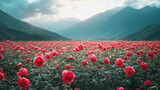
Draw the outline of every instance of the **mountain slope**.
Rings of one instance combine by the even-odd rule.
[[[7,25],[13,29],[16,30],[22,31],[28,34],[33,35],[37,35],[45,39],[46,40],[66,40],[66,38],[62,36],[60,36],[60,35],[53,32],[48,31],[44,29],[37,27],[27,23],[14,18],[14,17],[11,16],[1,10],[0,11],[0,22],[1,22]]]
[[[26,33],[21,31],[12,29],[12,28],[5,24],[0,22],[0,40],[13,40],[14,41],[19,40],[23,41],[34,40],[47,40],[44,38],[34,34],[32,35]]]
[[[157,24],[153,24],[146,27],[136,32],[130,34],[120,39],[123,40],[160,40],[160,23],[155,23]]]
[[[78,23],[75,25],[63,30],[59,31],[58,33],[64,36],[74,39],[88,39],[88,35],[96,28],[94,27],[97,27],[102,24],[107,20],[113,15],[120,10],[122,9],[120,8],[116,8],[113,10],[109,10],[106,12],[98,14],[82,22]]]
[[[88,20],[87,20],[81,23],[85,23],[87,24],[81,26],[81,24],[78,25],[78,24],[65,30],[62,30],[60,33],[60,34],[73,39],[83,39],[100,40],[113,40],[118,39],[128,34],[132,33],[145,27],[146,26],[151,24],[160,22],[160,9],[155,7],[150,7],[148,6],[141,9],[134,9],[130,7],[127,7],[117,12],[112,14],[113,15],[109,15],[110,13],[111,12],[107,13],[109,11],[104,12],[105,15],[103,17],[100,13],[100,15],[102,19],[95,20],[95,16],[91,17],[89,22],[91,23],[95,23],[95,25],[89,25],[86,22],[88,22]],[[110,10],[113,11],[115,10]],[[91,21],[93,22],[90,22]],[[100,24],[97,24],[98,23]]]

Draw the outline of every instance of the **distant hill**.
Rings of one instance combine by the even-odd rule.
[[[136,9],[129,7],[124,8],[119,10],[120,9],[113,9],[97,15],[92,17],[91,18],[87,20],[77,24],[69,28],[63,30],[58,33],[72,39],[80,40],[78,39],[85,40],[115,40],[120,38],[129,34],[137,31],[151,24],[160,22],[160,8],[152,7],[147,6],[147,7],[142,8],[140,9]]]
[[[130,34],[120,39],[123,40],[160,40],[160,23],[156,23],[158,24],[153,24],[146,27],[136,32]]]
[[[26,37],[23,37],[23,39],[28,40],[68,40],[68,39],[58,34],[44,29],[34,26],[30,24],[17,19],[9,15],[1,10],[0,11],[0,19],[1,25],[3,22],[3,25],[6,25],[10,28],[2,28],[2,27],[0,28],[2,33],[2,31],[5,32],[5,31],[2,30],[15,30],[14,31],[22,34],[23,32],[23,34],[32,36],[32,38],[31,39]],[[8,35],[7,34],[3,34],[3,35],[3,37],[7,37],[8,36],[4,36],[4,35]],[[20,31],[22,32],[17,32],[19,31]],[[11,39],[13,38],[8,38]],[[15,35],[14,33],[13,35]],[[17,37],[16,35],[15,37]],[[8,31],[7,32],[9,33]]]

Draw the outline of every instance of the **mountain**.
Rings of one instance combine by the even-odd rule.
[[[123,40],[160,40],[160,23],[155,23],[157,24],[153,24],[146,27],[136,32],[130,34],[120,39]]]
[[[42,28],[37,27],[25,22],[19,20],[9,15],[1,10],[0,11],[0,22],[9,27],[10,27],[9,29],[7,28],[9,30],[15,30],[15,32],[20,31],[22,32],[20,33],[26,33],[26,35],[30,35],[35,38],[40,38],[39,39],[40,40],[66,40],[68,39],[56,33],[46,30]],[[1,27],[1,32],[2,30],[3,29],[5,29]],[[25,40],[32,40],[28,38],[28,39]],[[37,40],[39,40],[37,39],[35,39]]]
[[[146,26],[151,24],[160,22],[160,8],[152,7],[147,6],[147,7],[142,8],[140,9],[136,9],[129,7],[124,8],[119,10],[115,9],[110,10],[92,17],[91,18],[87,20],[77,24],[69,28],[63,30],[58,33],[72,39],[78,39],[85,40],[83,39],[92,40],[115,40],[120,38],[129,34],[137,31],[145,27]],[[100,18],[97,18],[98,17]]]
[[[46,39],[35,34],[31,35],[21,31],[12,29],[12,28],[5,24],[0,22],[0,40],[10,40],[15,41],[20,40],[18,41],[22,40],[21,41],[36,40],[36,41],[39,40],[46,40]]]
[[[106,21],[113,15],[117,12],[121,10],[123,8],[116,8],[113,10],[109,10],[106,12],[98,14],[86,20],[76,24],[68,28],[61,30],[56,33],[60,33],[59,34],[73,39],[79,39],[77,40],[84,39],[89,39],[91,38],[88,38],[92,36],[89,34],[93,33],[95,28],[101,25]]]

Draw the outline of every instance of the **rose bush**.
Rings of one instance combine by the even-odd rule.
[[[76,89],[81,90],[117,90],[115,89],[124,90],[145,90],[152,87],[160,88],[160,41],[18,41],[14,42],[9,40],[7,41],[1,41],[0,44],[0,90],[7,90],[5,89],[14,90],[19,90],[23,89],[34,90],[63,90],[65,89],[72,90]],[[69,71],[64,71],[67,69]]]

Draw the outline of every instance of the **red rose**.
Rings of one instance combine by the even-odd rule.
[[[82,63],[84,65],[88,65],[88,61],[87,60],[83,60]]]
[[[50,53],[54,56],[56,56],[60,54],[55,50],[54,50]]]
[[[127,60],[127,57],[125,56],[122,58],[125,60]]]
[[[29,83],[30,83],[29,79],[27,79],[24,77],[19,77],[18,80],[19,81],[14,83],[16,83],[21,87],[25,89],[27,89],[29,87]]]
[[[117,87],[117,90],[124,90],[124,88],[122,87]]]
[[[142,54],[144,52],[142,50],[138,50],[137,52],[136,50],[136,53],[138,56]]]
[[[16,53],[22,52],[20,51],[22,50],[17,50],[17,52]]]
[[[75,51],[79,51],[79,49],[80,48],[77,47],[73,48],[74,53]]]
[[[67,64],[66,63],[66,68],[69,69],[71,69],[71,65]]]
[[[59,63],[58,65],[57,63],[56,67],[60,67]]]
[[[22,63],[18,63],[17,65],[18,67],[22,66]]]
[[[106,77],[109,78],[109,75],[106,74]]]
[[[11,40],[7,40],[5,41],[9,43],[10,41]]]
[[[100,68],[100,66],[98,64],[96,68]]]
[[[141,65],[140,65],[143,70],[146,70],[147,68],[147,63],[142,62]]]
[[[3,71],[0,67],[0,71],[2,74]]]
[[[86,52],[85,55],[87,56],[91,53]]]
[[[0,72],[0,79],[1,81],[4,77],[4,74]]]
[[[20,68],[18,73],[17,71],[17,75],[23,77],[27,76],[28,74],[28,70],[26,68],[22,68],[21,70]]]
[[[46,64],[43,64],[44,67],[46,67]]]
[[[139,51],[141,54],[145,52],[141,51],[143,50],[139,50]]]
[[[74,57],[72,55],[68,57],[68,60],[74,60]]]
[[[80,88],[74,88],[74,90],[80,90]]]
[[[83,44],[79,44],[78,46],[79,50],[84,50],[84,45]]]
[[[137,56],[138,55],[140,55],[142,54],[138,51],[136,51]]]
[[[42,56],[38,56],[33,59],[33,64],[37,66],[37,67],[45,65],[44,64],[45,60]]]
[[[103,55],[105,53],[101,52],[100,55]]]
[[[6,73],[2,73],[4,74],[5,77],[6,75]]]
[[[137,59],[136,63],[137,61],[137,63],[141,63],[141,60]]]
[[[125,70],[124,72],[129,76],[133,76],[135,72],[134,68],[133,68],[130,66],[127,67],[126,65]]]
[[[146,80],[146,82],[144,82],[145,85],[152,86],[153,84],[150,80]]]
[[[0,60],[3,56],[4,55],[0,55]]]
[[[97,45],[101,50],[103,47],[104,46],[100,43],[98,43]]]
[[[110,64],[110,60],[108,58],[104,58],[103,61],[104,62],[106,63],[104,64]]]
[[[44,47],[42,50],[42,52],[46,52],[47,51]]]
[[[51,58],[51,54],[49,53],[45,53],[45,56],[43,56],[47,59],[50,59]]]
[[[31,60],[31,58],[27,58],[25,62],[30,62]]]
[[[93,54],[89,57],[89,58],[94,64],[97,60],[96,56]]]
[[[62,79],[64,83],[68,84],[72,83],[75,78],[75,74],[74,73],[70,71],[64,70],[62,73],[62,77],[63,75]]]
[[[154,52],[152,51],[148,51],[148,56],[150,57],[154,57]]]
[[[115,61],[115,66],[116,64],[119,68],[123,66],[123,60],[122,62],[121,58],[117,58]]]
[[[127,51],[126,55],[128,56],[132,56],[132,52],[128,51]]]

